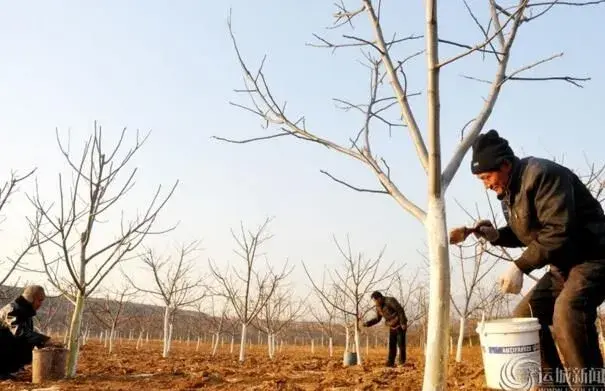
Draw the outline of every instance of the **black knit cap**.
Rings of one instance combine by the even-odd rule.
[[[485,133],[479,135],[472,146],[471,172],[475,175],[485,172],[494,171],[498,170],[504,160],[512,161],[515,156],[507,140],[499,136],[496,130],[492,129]]]
[[[381,298],[384,296],[378,291],[374,291],[371,295],[371,299],[376,300]]]

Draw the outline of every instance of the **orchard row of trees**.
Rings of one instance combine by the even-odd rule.
[[[367,346],[372,335],[376,344],[384,339],[384,331],[363,331],[358,320],[374,315],[369,296],[372,291],[379,290],[395,296],[404,305],[410,322],[410,330],[423,345],[428,335],[429,291],[424,277],[430,269],[429,262],[412,276],[403,276],[404,264],[385,263],[382,251],[372,257],[354,250],[349,238],[343,243],[333,239],[342,260],[337,268],[326,269],[320,279],[313,276],[307,263],[300,264],[312,289],[307,297],[302,296],[292,286],[292,275],[296,265],[267,261],[264,246],[273,237],[269,232],[271,218],[254,228],[241,227],[232,233],[237,258],[222,269],[214,260],[201,259],[198,241],[184,244],[171,254],[161,254],[143,243],[147,236],[169,233],[174,227],[161,229],[154,226],[158,215],[176,189],[175,183],[163,197],[159,187],[147,206],[128,220],[123,213],[112,213],[133,186],[136,170],[126,171],[129,162],[145,141],[137,136],[133,147],[119,155],[125,136],[124,130],[115,147],[107,151],[101,143],[102,131],[97,125],[79,160],[74,160],[60,141],[59,148],[74,176],[70,187],[59,174],[58,202],[48,204],[43,201],[37,185],[33,194],[25,194],[33,208],[35,218],[27,219],[30,233],[23,248],[16,256],[5,258],[3,282],[20,270],[41,272],[64,300],[51,300],[40,316],[40,328],[46,331],[65,331],[65,341],[70,349],[69,374],[75,375],[80,345],[93,334],[97,334],[112,352],[118,334],[137,339],[137,344],[161,336],[163,340],[163,357],[168,357],[177,328],[177,338],[201,341],[210,337],[214,355],[227,335],[231,352],[239,341],[239,362],[245,361],[250,329],[266,342],[268,355],[273,359],[281,343],[310,342],[312,351],[316,342],[325,343],[331,356],[335,340],[358,353],[358,364],[363,364],[363,334]],[[484,242],[477,241],[469,245],[454,248],[453,254],[460,261],[453,272],[461,281],[448,297],[459,322],[456,360],[461,361],[462,343],[470,330],[466,322],[481,313],[490,317],[507,315],[509,300],[495,289],[492,272],[498,261],[513,260],[509,253],[497,253]],[[120,279],[116,266],[127,260],[136,262],[147,271],[146,279],[121,272],[122,286],[108,289],[107,275],[113,274],[112,280]],[[34,170],[21,177],[13,175],[0,190],[0,209],[6,207],[21,183],[33,176]],[[585,180],[597,198],[603,194],[602,170],[592,166]],[[158,307],[131,304],[149,300],[163,307],[161,327],[155,322]],[[104,231],[101,222],[119,221],[118,230]],[[26,267],[23,261],[30,254],[36,261]],[[450,323],[447,328],[450,341],[454,334]],[[481,218],[468,213],[471,220]],[[198,270],[209,270],[204,276]]]

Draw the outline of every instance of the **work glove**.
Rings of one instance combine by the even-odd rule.
[[[479,220],[475,225],[473,233],[477,239],[482,238],[490,242],[497,240],[499,236],[498,230],[495,228],[490,220]]]
[[[521,290],[523,285],[523,272],[518,268],[514,262],[511,262],[511,264],[505,273],[500,276],[498,281],[499,283],[500,291],[503,293],[519,294]]]

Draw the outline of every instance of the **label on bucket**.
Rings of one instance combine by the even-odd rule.
[[[491,346],[487,347],[489,354],[515,354],[536,352],[539,351],[540,346],[538,342],[537,344],[524,345],[514,346]]]

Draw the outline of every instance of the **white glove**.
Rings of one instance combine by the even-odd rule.
[[[498,280],[501,292],[504,293],[518,294],[521,290],[523,285],[523,272],[518,268],[513,261],[510,266],[506,272],[500,276]]]

